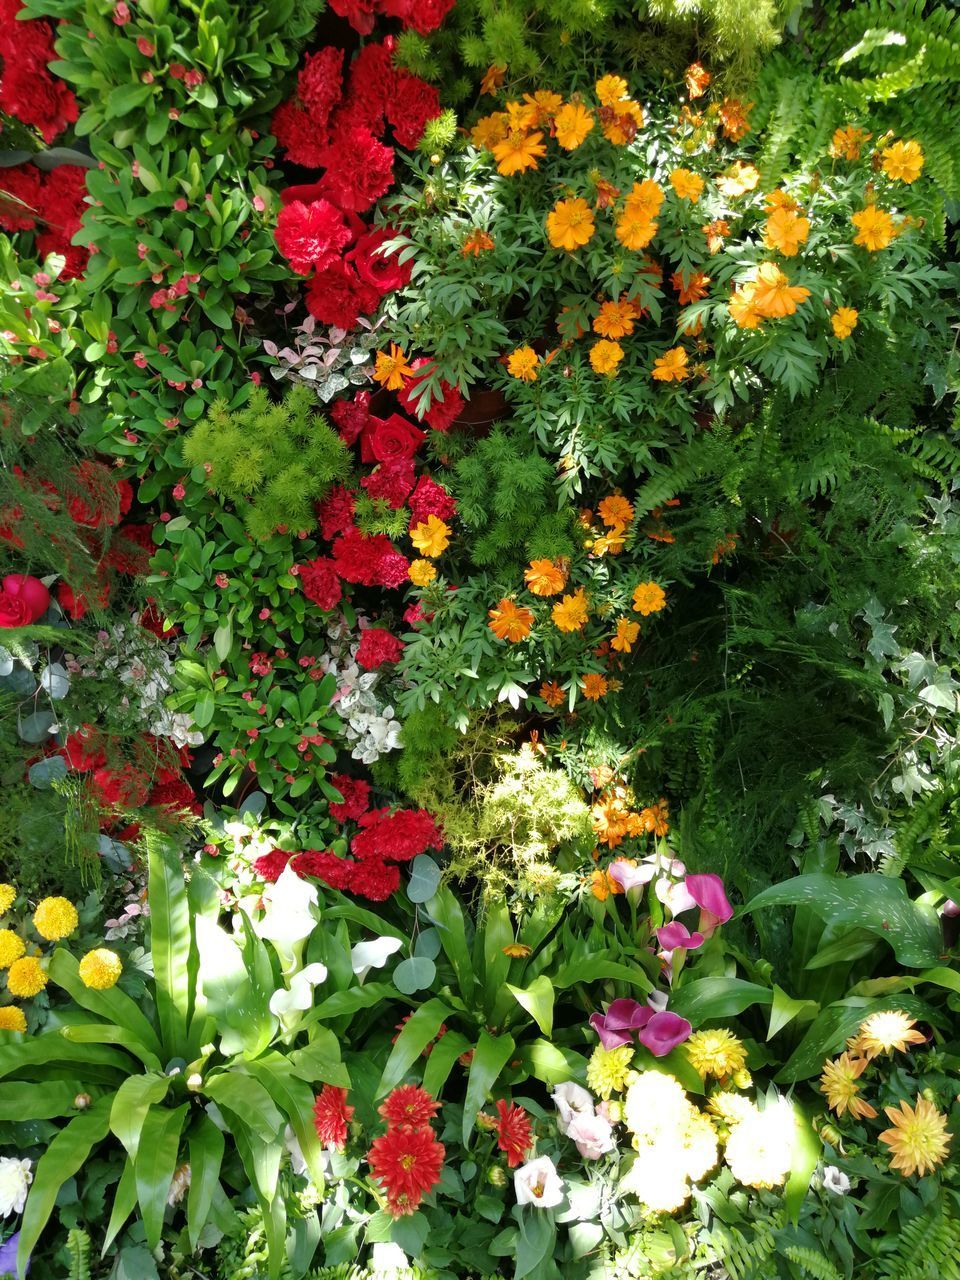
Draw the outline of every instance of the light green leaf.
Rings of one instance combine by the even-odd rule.
[[[165,1098],[171,1083],[170,1078],[157,1074],[145,1074],[131,1077],[122,1083],[114,1097],[110,1114],[110,1127],[132,1160],[136,1159],[142,1128],[150,1109]]]
[[[767,1041],[771,1040],[784,1027],[796,1018],[808,1019],[815,1016],[819,1007],[816,1001],[807,999],[797,999],[790,997],[780,986],[773,984],[773,997],[768,1027]]]
[[[208,1218],[218,1180],[225,1147],[225,1136],[206,1114],[201,1114],[194,1122],[188,1133],[188,1144],[191,1178],[187,1203],[187,1224],[191,1247],[195,1250],[201,1232]]]
[[[188,1027],[192,1011],[192,1003],[188,972],[191,943],[190,919],[180,856],[175,845],[160,836],[152,835],[147,839],[148,871],[148,897],[150,909],[150,939],[156,985],[156,1000],[164,1051],[169,1057],[182,1056],[187,1048]]]
[[[526,989],[507,984],[508,989],[520,1005],[533,1017],[543,1034],[549,1037],[552,1032],[554,1000],[554,989],[550,979],[541,974],[530,983]]]
[[[134,1163],[137,1194],[149,1248],[153,1250],[157,1248],[161,1236],[164,1212],[178,1158],[182,1126],[190,1104],[184,1103],[176,1109],[154,1108],[147,1113],[141,1132],[141,1142]]]
[[[685,1018],[698,1028],[706,1020],[733,1017],[755,1004],[770,1004],[774,996],[769,988],[739,979],[716,977],[697,979],[682,986],[670,999],[670,1010]]]
[[[51,957],[48,970],[50,978],[67,992],[77,1004],[102,1018],[106,1022],[126,1028],[138,1042],[146,1046],[155,1054],[160,1054],[160,1044],[155,1029],[134,1000],[115,987],[100,991],[88,988],[79,977],[79,962],[71,953],[58,947]]]
[[[442,1023],[454,1014],[441,1000],[433,998],[416,1010],[406,1022],[395,1043],[383,1071],[375,1096],[381,1098],[399,1084],[430,1041],[435,1038]]]
[[[284,1129],[284,1119],[274,1104],[267,1090],[255,1079],[236,1068],[209,1076],[204,1085],[204,1093],[220,1106],[229,1109],[266,1143],[275,1138]]]

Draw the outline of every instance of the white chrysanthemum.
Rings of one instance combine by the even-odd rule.
[[[677,1161],[678,1148],[671,1149],[667,1142],[649,1146],[643,1146],[631,1168],[621,1181],[620,1191],[635,1195],[642,1205],[653,1212],[672,1212],[682,1207],[689,1197],[691,1189],[683,1169]]]
[[[0,1217],[6,1217],[14,1213],[23,1213],[32,1178],[32,1162],[28,1159],[20,1159],[5,1157],[0,1159]]]
[[[760,1189],[781,1186],[790,1171],[796,1130],[792,1105],[784,1099],[780,1099],[777,1103],[744,1119],[735,1125],[726,1144],[725,1159],[736,1179],[744,1185]]]
[[[693,1114],[685,1131],[683,1144],[687,1177],[697,1182],[716,1166],[719,1157],[717,1133],[707,1117],[693,1109]]]
[[[628,1088],[624,1102],[624,1113],[626,1126],[642,1142],[653,1142],[662,1137],[681,1132],[689,1118],[691,1107],[682,1087],[674,1077],[655,1071],[642,1072]]]

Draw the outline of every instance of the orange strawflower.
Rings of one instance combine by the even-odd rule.
[[[537,596],[547,597],[557,594],[563,590],[566,582],[565,575],[554,560],[546,558],[532,560],[524,575],[528,589]]]
[[[587,201],[581,198],[558,201],[547,217],[547,229],[550,242],[553,247],[573,252],[588,243],[595,231],[593,211]]]
[[[463,245],[461,252],[464,257],[472,254],[478,258],[482,252],[491,250],[495,247],[494,240],[486,231],[476,228],[469,235]]]
[[[593,330],[605,338],[616,339],[633,334],[636,315],[636,305],[625,298],[616,300],[609,300],[602,303],[597,316],[593,320]]]
[[[609,689],[608,680],[600,673],[589,673],[584,675],[581,681],[581,689],[585,699],[596,701],[605,696]]]
[[[695,62],[686,68],[684,76],[685,85],[690,99],[695,99],[703,96],[711,81],[711,75],[699,62]]]
[[[670,173],[669,180],[678,198],[688,200],[693,204],[697,203],[704,190],[705,183],[703,178],[686,168],[677,168]]]
[[[589,616],[589,610],[584,588],[579,588],[573,593],[564,595],[560,601],[552,607],[552,620],[560,631],[568,633],[582,630],[586,624]]]
[[[834,335],[841,341],[849,337],[857,326],[858,320],[858,311],[853,308],[841,306],[830,317]]]
[[[654,380],[666,382],[673,381],[681,382],[689,376],[688,357],[686,350],[680,346],[670,349],[655,360],[652,376]]]
[[[594,119],[590,111],[581,104],[572,102],[564,105],[556,114],[554,123],[556,139],[559,145],[567,150],[574,150],[580,146],[594,126]]]
[[[503,140],[495,143],[491,148],[497,163],[498,171],[506,177],[529,170],[538,168],[537,160],[546,154],[546,147],[542,144],[543,134],[537,131],[528,134],[519,129],[510,129]]]
[[[625,354],[619,343],[605,339],[601,339],[591,347],[589,355],[590,363],[594,371],[600,375],[611,376],[615,375],[617,367]]]
[[[507,370],[513,377],[526,382],[537,381],[539,360],[535,351],[530,346],[521,346],[513,351],[507,359]]]
[[[834,133],[829,150],[831,156],[836,159],[844,159],[851,162],[855,162],[860,158],[863,145],[872,137],[871,133],[856,126],[845,126],[837,129]]]
[[[512,643],[520,642],[528,636],[533,626],[534,616],[531,610],[517,605],[505,597],[499,601],[498,605],[488,611],[489,621],[488,626],[499,639]]]
[[[764,242],[768,247],[776,249],[786,257],[795,256],[800,247],[807,239],[810,229],[810,221],[792,210],[782,206],[774,209],[767,220],[764,231]]]
[[[614,494],[602,499],[598,506],[598,513],[604,524],[611,527],[624,526],[630,523],[634,517],[634,507],[626,498],[619,494]]]
[[[633,593],[633,609],[644,617],[659,612],[665,607],[666,603],[665,591],[656,583],[652,581],[639,583]]]
[[[550,708],[555,708],[561,705],[565,700],[566,695],[561,686],[555,682],[544,682],[541,686],[539,692],[542,699]]]
[[[626,618],[619,618],[617,624],[617,630],[610,642],[612,648],[618,652],[625,653],[630,653],[637,640],[640,630],[639,624]]]
[[[870,205],[851,215],[851,221],[858,230],[853,242],[864,247],[872,253],[888,247],[897,234],[896,227],[890,214],[874,205]]]

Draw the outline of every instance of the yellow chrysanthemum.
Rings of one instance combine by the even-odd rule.
[[[0,1006],[0,1031],[13,1031],[22,1033],[26,1031],[26,1021],[24,1013],[19,1007],[12,1005]]]
[[[748,1098],[741,1094],[722,1089],[712,1095],[708,1103],[708,1112],[729,1128],[757,1113],[756,1105]]]
[[[415,559],[410,564],[408,572],[410,580],[417,586],[425,587],[437,577],[437,568],[427,559]]]
[[[897,1051],[906,1051],[910,1044],[921,1044],[925,1042],[925,1035],[912,1029],[916,1026],[916,1020],[899,1010],[886,1010],[871,1015],[862,1023],[858,1035],[854,1038],[856,1050],[870,1060],[882,1054]]]
[[[660,611],[666,606],[666,600],[665,593],[661,587],[653,581],[639,583],[633,593],[633,609],[644,617]]]
[[[893,1127],[879,1135],[879,1140],[891,1150],[890,1167],[905,1176],[931,1174],[946,1158],[951,1135],[946,1129],[946,1119],[931,1102],[918,1095],[914,1109],[905,1101],[901,1101],[899,1108],[886,1107],[885,1111]]]
[[[41,901],[34,912],[33,921],[34,927],[39,934],[48,941],[58,941],[70,935],[77,927],[79,920],[75,906],[66,897],[48,897]]]
[[[15,901],[17,894],[16,889],[11,884],[2,883],[0,886],[0,917],[6,914]]]
[[[747,1051],[742,1042],[725,1028],[699,1031],[690,1036],[683,1046],[683,1050],[693,1066],[703,1078],[711,1075],[722,1081],[744,1067],[746,1063]]]
[[[803,286],[790,285],[789,277],[773,262],[764,262],[757,266],[752,283],[752,306],[763,318],[781,318],[794,314],[798,306],[810,296],[810,290]]]
[[[11,929],[2,929],[0,933],[0,970],[7,969],[24,954],[26,948],[23,939]]]
[[[442,554],[449,544],[451,531],[448,525],[432,513],[425,521],[414,525],[410,530],[410,538],[416,549],[424,556],[432,559]]]
[[[97,948],[87,953],[79,962],[79,975],[84,985],[93,990],[103,990],[111,988],[116,984],[122,972],[122,964],[117,954],[106,948]]]
[[[521,346],[513,351],[507,359],[506,365],[508,373],[518,380],[531,382],[537,380],[539,359],[535,351],[530,346]]]
[[[878,1114],[871,1105],[859,1097],[860,1086],[857,1082],[868,1064],[866,1058],[857,1058],[846,1052],[834,1061],[827,1061],[824,1065],[819,1086],[827,1101],[828,1107],[839,1116],[847,1112],[854,1118],[873,1118]]]
[[[11,995],[21,998],[28,998],[36,995],[47,985],[48,977],[36,956],[25,956],[14,961],[9,968],[7,976],[7,986]]]
[[[924,166],[924,156],[921,146],[915,141],[898,141],[884,148],[882,155],[882,169],[891,179],[910,184],[918,179]]]
[[[608,1099],[612,1093],[620,1091],[624,1086],[627,1074],[631,1069],[634,1047],[628,1044],[608,1050],[599,1045],[595,1048],[587,1065],[586,1082],[589,1089],[603,1099]]]

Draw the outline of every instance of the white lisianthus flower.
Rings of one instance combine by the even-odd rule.
[[[823,1185],[824,1189],[841,1196],[845,1195],[851,1190],[851,1181],[837,1166],[826,1166],[823,1172]]]
[[[568,1081],[557,1086],[552,1095],[557,1111],[557,1125],[561,1134],[567,1135],[572,1122],[580,1116],[591,1116],[595,1114],[594,1098],[587,1090],[574,1082]]]
[[[564,1197],[565,1184],[560,1177],[552,1160],[546,1156],[542,1156],[518,1168],[514,1175],[515,1192],[518,1205],[530,1204],[542,1209],[555,1207],[561,1203]]]
[[[6,1217],[14,1213],[22,1213],[25,1206],[32,1177],[32,1162],[28,1159],[20,1159],[5,1157],[0,1159],[0,1217]]]
[[[574,1117],[567,1130],[567,1136],[575,1143],[580,1154],[584,1159],[595,1160],[614,1149],[613,1129],[609,1121],[599,1115],[580,1114]]]

